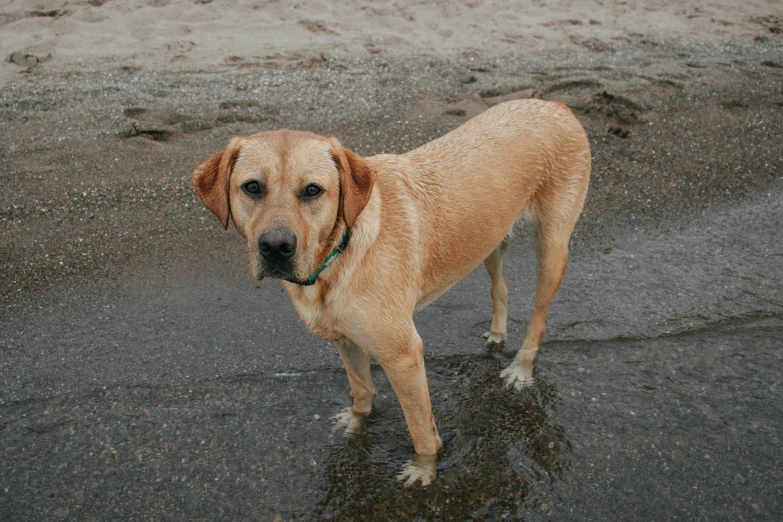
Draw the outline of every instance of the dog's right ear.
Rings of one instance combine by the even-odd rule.
[[[229,184],[231,172],[241,149],[241,138],[235,137],[229,143],[227,147],[198,166],[192,173],[192,180],[199,197],[207,208],[216,215],[225,229],[227,229],[230,214],[229,193]]]

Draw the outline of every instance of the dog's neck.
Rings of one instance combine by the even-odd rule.
[[[355,272],[361,265],[361,261],[375,242],[380,231],[381,197],[378,187],[374,187],[370,199],[351,229],[349,244],[344,253],[336,256],[326,269],[322,271],[311,286],[302,286],[288,282],[282,282],[299,314],[310,329],[327,340],[333,340],[340,336],[338,325],[322,324],[322,317],[339,315],[338,314],[320,313],[336,302],[346,286],[350,285]]]

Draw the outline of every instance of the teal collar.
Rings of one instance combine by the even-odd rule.
[[[350,231],[347,227],[338,246],[334,248],[324,261],[318,270],[314,273],[305,281],[295,281],[289,280],[289,282],[295,283],[304,286],[310,286],[314,284],[319,274],[328,267],[337,255],[343,253],[347,248],[350,235]]]

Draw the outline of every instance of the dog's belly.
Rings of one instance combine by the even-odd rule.
[[[450,285],[436,292],[432,292],[424,296],[419,300],[415,306],[414,311],[419,311],[423,309],[429,305],[433,302],[444,293],[454,285]]]
[[[467,251],[463,249],[445,249],[439,256],[439,262],[432,264],[426,272],[423,281],[422,294],[415,306],[415,310],[421,310],[433,302],[460,280],[481,265],[486,258],[492,253],[508,234],[513,225],[513,220],[504,232],[482,238],[481,244]]]
[[[524,214],[525,195],[519,192],[512,194],[506,193],[506,200],[500,201],[496,198],[493,205],[487,202],[485,208],[460,208],[440,214],[440,225],[432,242],[433,248],[425,260],[422,294],[417,309],[426,306],[483,263],[510,233],[515,224]]]

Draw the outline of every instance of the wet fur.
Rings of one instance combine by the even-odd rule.
[[[254,277],[268,276],[256,249],[259,235],[273,226],[293,230],[299,240],[293,274],[302,280],[312,274],[336,245],[347,225],[351,232],[349,247],[308,287],[283,283],[301,317],[312,331],[335,344],[345,364],[354,400],[352,411],[359,416],[370,412],[375,391],[370,374],[370,356],[376,359],[384,369],[402,405],[417,455],[435,455],[440,447],[424,370],[423,345],[413,323],[413,311],[431,302],[484,261],[492,279],[493,321],[486,336],[491,343],[505,341],[508,291],[503,263],[507,238],[519,218],[532,222],[537,232],[538,274],[534,309],[521,350],[503,375],[509,385],[520,387],[531,383],[533,362],[544,331],[548,306],[558,287],[567,263],[569,237],[585,201],[590,171],[590,149],[584,130],[564,104],[537,100],[519,100],[495,106],[446,135],[405,154],[361,157],[345,149],[336,139],[290,131],[270,132],[232,140],[228,147],[194,170],[194,185],[205,204],[227,226],[229,215],[248,242]],[[291,196],[310,175],[327,186],[322,206],[315,209]],[[270,197],[251,205],[239,187],[258,171],[270,185]]]

